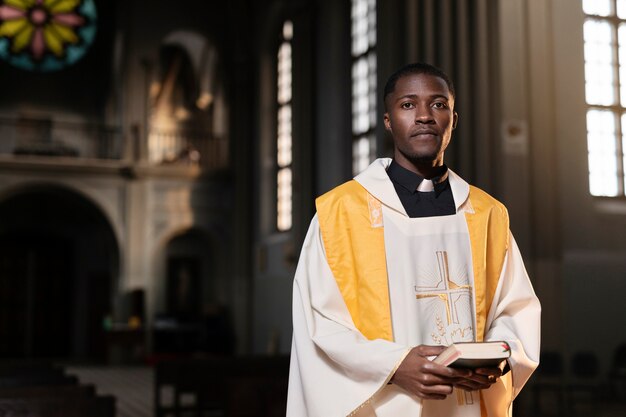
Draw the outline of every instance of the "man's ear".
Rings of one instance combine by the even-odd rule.
[[[386,130],[390,132],[392,132],[390,118],[389,119],[389,115],[386,111],[383,116],[384,125]]]
[[[456,112],[454,112],[453,117],[453,122],[452,129],[456,129],[458,122],[458,113]]]

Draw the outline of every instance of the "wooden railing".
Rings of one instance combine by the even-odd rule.
[[[120,127],[89,123],[59,121],[48,119],[0,117],[0,155],[32,155],[54,157],[58,156],[109,160],[125,160],[152,165],[191,165],[198,166],[205,170],[219,170],[228,167],[228,139],[221,137],[216,137],[207,132],[183,130],[169,131],[150,129],[145,137],[139,134],[139,130],[134,130],[126,138]],[[145,141],[145,146],[140,145]]]
[[[0,118],[0,154],[51,156],[61,156],[103,159],[121,159],[123,152],[123,142],[120,128],[91,123],[56,121],[49,119],[19,118]]]
[[[182,163],[192,165],[198,165],[205,169],[214,170],[222,169],[228,167],[228,141],[224,138],[212,136],[210,133],[189,131],[163,131],[152,129],[148,135],[147,158],[150,164],[167,164]]]

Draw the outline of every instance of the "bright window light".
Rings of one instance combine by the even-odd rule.
[[[352,0],[352,122],[353,144],[353,173],[357,174],[367,167],[375,157],[376,151],[374,131],[377,123],[377,113],[376,109],[377,89],[376,77],[377,67],[375,50],[376,42],[376,0]]]
[[[584,22],[585,94],[588,107],[586,116],[589,172],[589,189],[592,196],[614,197],[625,196],[624,186],[625,180],[624,168],[625,162],[624,150],[626,129],[626,20],[620,20],[626,18],[626,1],[618,0],[583,0],[583,9],[587,16]]]
[[[292,131],[292,47],[291,42],[293,35],[293,23],[287,20],[283,25],[282,36],[282,41],[279,47],[277,58],[277,123],[276,156],[277,175],[276,180],[277,189],[276,198],[276,226],[278,231],[289,231],[292,226]]]

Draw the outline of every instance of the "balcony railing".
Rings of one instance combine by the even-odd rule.
[[[208,133],[188,131],[163,131],[152,129],[148,135],[148,162],[151,164],[169,164],[182,163],[192,165],[198,165],[205,169],[214,170],[222,169],[228,167],[228,142],[225,138],[215,137]]]
[[[88,123],[56,121],[49,119],[17,118],[0,117],[0,155],[31,155],[53,157],[59,156],[108,160],[132,160],[141,164],[152,165],[191,165],[198,166],[204,170],[218,170],[228,167],[228,139],[213,136],[209,133],[185,130],[167,131],[152,129],[148,131],[144,146],[136,146],[143,142],[137,129],[125,138],[121,128]],[[133,146],[127,146],[126,140],[133,140]]]
[[[123,142],[120,128],[90,123],[55,121],[48,119],[16,118],[0,118],[0,154],[50,156],[60,156],[102,159],[121,159],[123,151]]]

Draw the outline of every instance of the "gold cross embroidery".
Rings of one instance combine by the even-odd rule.
[[[416,294],[416,299],[431,298],[435,297],[440,299],[445,303],[446,309],[446,313],[448,325],[454,324],[459,324],[454,301],[453,296],[461,293],[465,293],[472,288],[470,285],[458,285],[450,279],[447,251],[437,251],[436,253],[438,264],[439,275],[440,279],[435,286],[438,289],[443,282],[443,289],[438,292],[433,292],[418,294]],[[416,286],[416,291],[418,291],[424,287]],[[426,287],[426,288],[430,289],[434,287]]]
[[[427,291],[433,289],[439,289],[443,284],[443,288],[439,291],[424,292],[416,295],[416,299],[433,298],[438,298],[442,300],[446,308],[447,324],[460,324],[457,315],[454,296],[466,293],[472,289],[471,285],[460,285],[454,282],[450,278],[447,251],[436,251],[439,275],[439,280],[434,287],[415,286],[415,291]],[[458,405],[470,405],[475,403],[471,392],[467,392],[455,389],[457,398]],[[464,329],[459,328],[452,333],[459,331],[463,338],[465,331],[472,331],[471,327]],[[437,317],[437,326],[441,326],[441,320]]]

